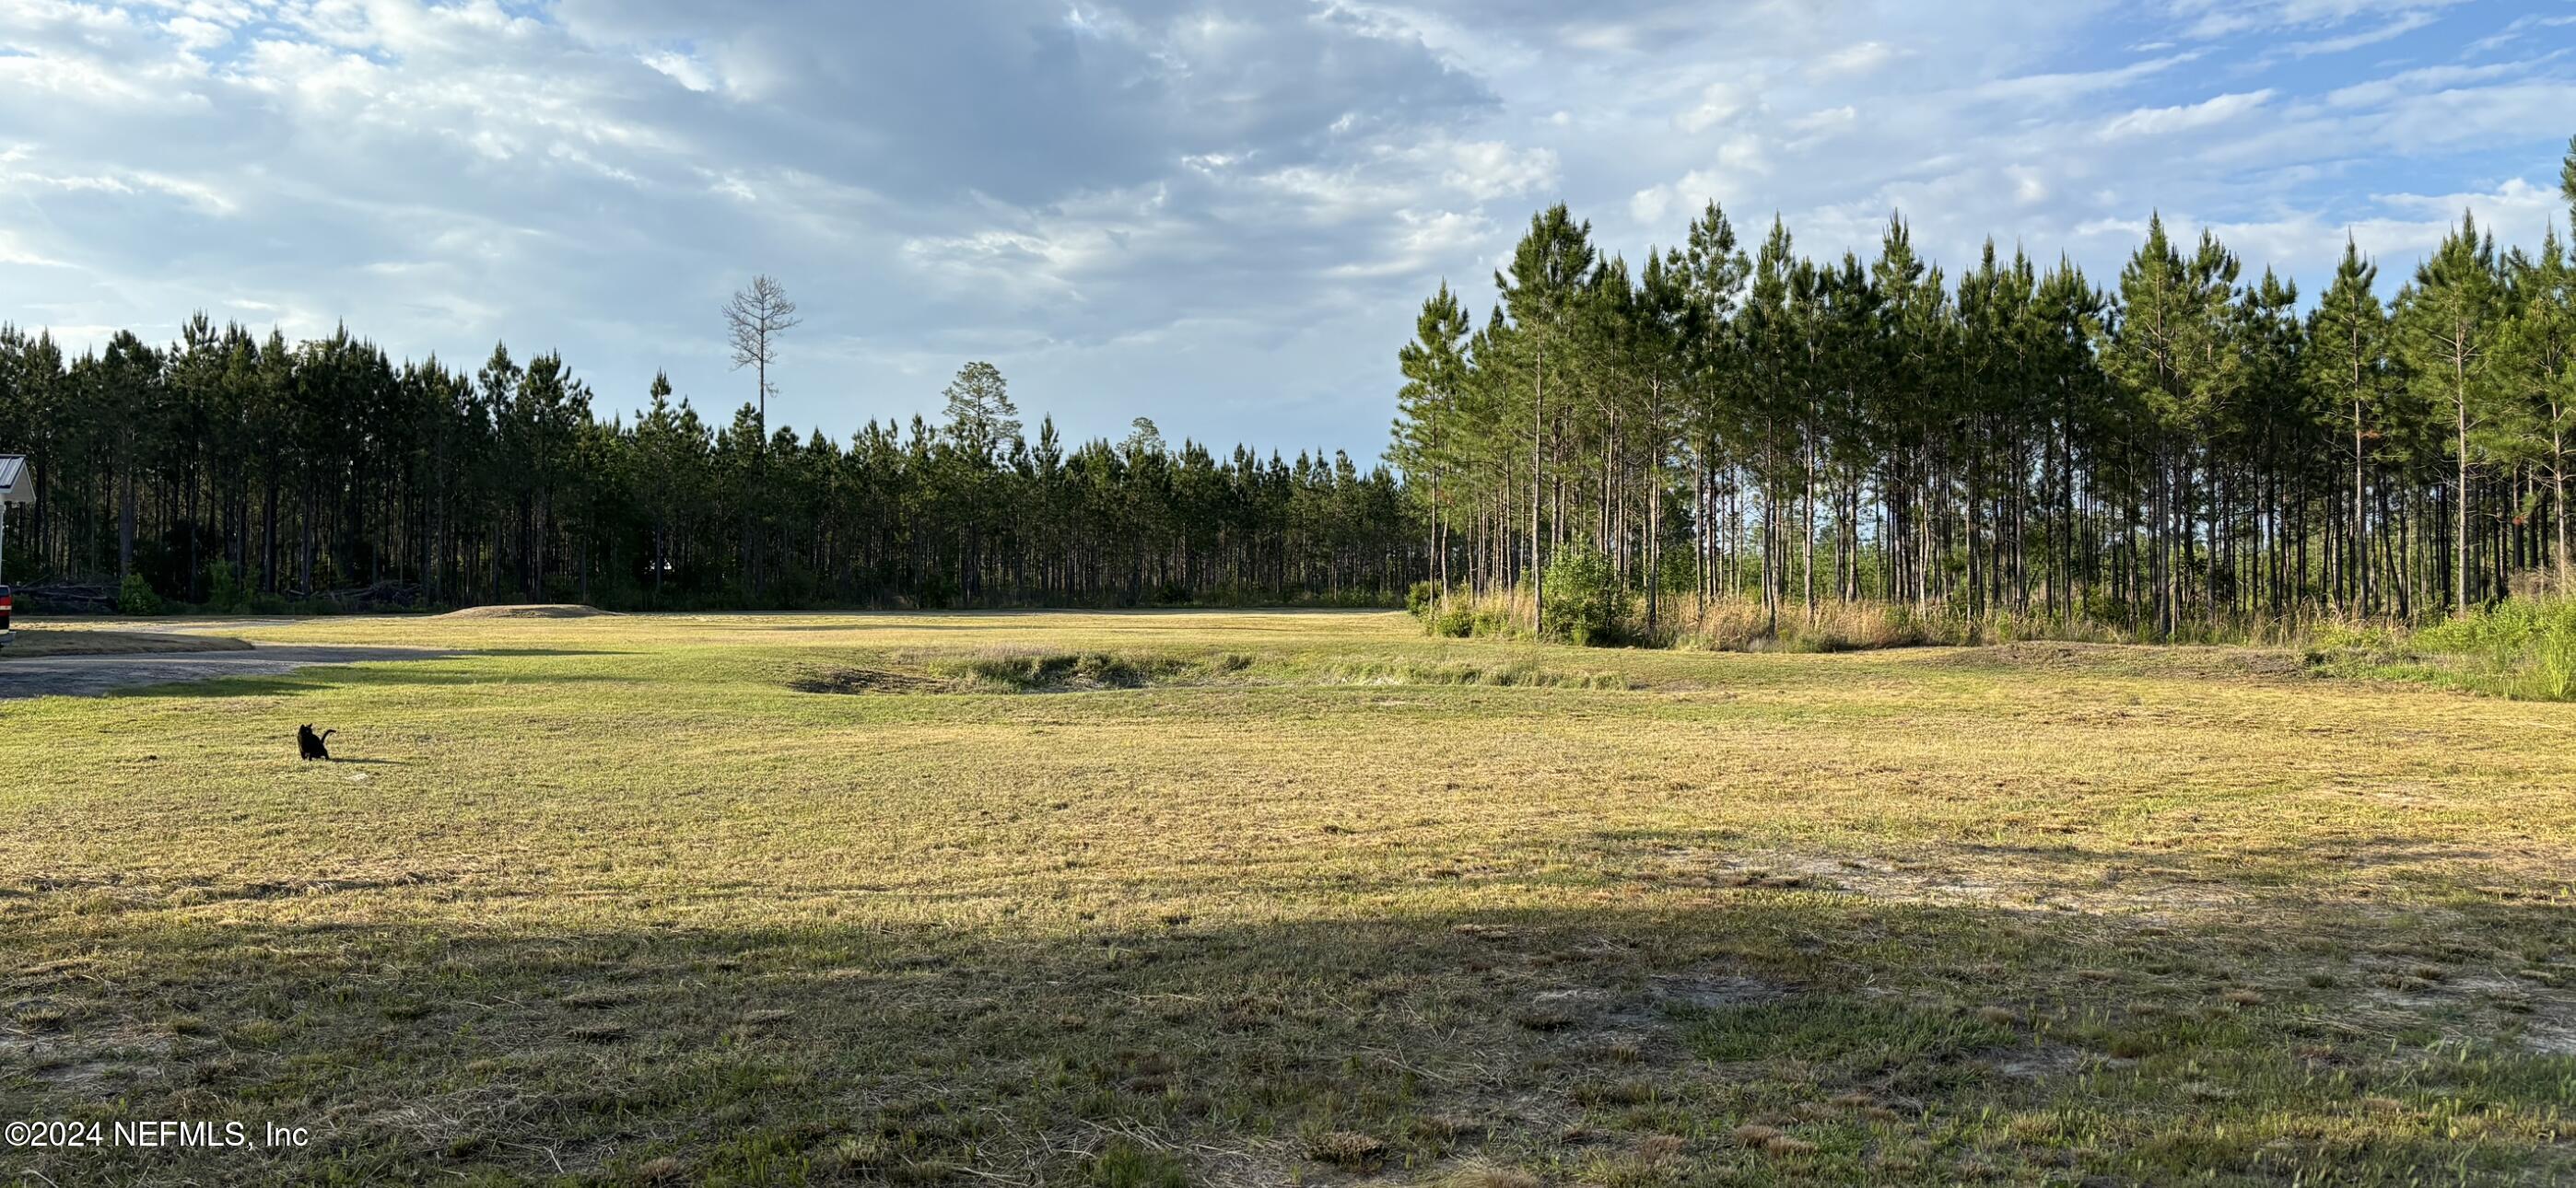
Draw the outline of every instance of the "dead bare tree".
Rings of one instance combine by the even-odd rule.
[[[765,273],[756,275],[747,287],[736,292],[724,308],[735,371],[747,367],[755,369],[759,392],[756,426],[759,437],[752,450],[753,483],[756,488],[765,483],[765,459],[767,447],[766,398],[773,391],[766,372],[776,358],[778,336],[800,324],[796,306],[778,281]],[[746,583],[756,598],[761,588],[760,539],[748,502],[743,511],[742,557]]]
[[[734,369],[755,368],[759,391],[758,422],[763,438],[761,449],[766,445],[765,399],[774,391],[766,376],[768,367],[776,360],[777,337],[801,324],[796,305],[779,282],[766,274],[759,274],[744,288],[735,292],[723,311],[728,327]]]

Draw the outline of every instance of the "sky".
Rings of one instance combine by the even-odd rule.
[[[559,0],[430,4],[411,0],[0,0],[0,320],[92,345],[120,326],[166,342],[193,311],[310,338],[343,323],[398,355],[475,366],[502,340],[520,357],[559,350],[604,413],[637,408],[657,370],[717,421],[754,395],[728,358],[719,307],[756,272],[780,279],[806,320],[782,341],[770,421],[845,435],[865,420],[937,414],[946,380],[969,359],[998,364],[1030,425],[1051,412],[1069,437],[1124,436],[1130,417],[1151,416],[1168,439],[1379,454],[1416,310],[1444,278],[1483,316],[1495,271],[1536,209],[1566,200],[1608,249],[1639,257],[1715,199],[1750,236],[1781,213],[1806,253],[1871,252],[1893,210],[1954,273],[1988,239],[2074,260],[2107,285],[2156,211],[2318,289],[2351,233],[2394,286],[2465,209],[2506,243],[2532,244],[2565,213],[2556,175],[2576,118],[2576,2],[2470,0],[1810,0],[1725,4],[1655,0],[1030,0]]]

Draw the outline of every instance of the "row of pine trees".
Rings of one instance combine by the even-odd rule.
[[[951,386],[945,423],[867,423],[847,439],[775,430],[747,403],[727,424],[711,424],[658,377],[633,417],[600,416],[595,395],[555,354],[519,361],[503,346],[471,373],[432,360],[400,363],[346,330],[299,344],[197,316],[164,348],[120,331],[101,348],[69,359],[50,335],[0,327],[0,452],[30,454],[37,502],[7,519],[9,577],[25,588],[90,583],[195,605],[286,607],[338,592],[422,605],[574,600],[626,607],[783,607],[825,605],[1139,604],[1180,601],[1385,602],[1430,564],[1398,480],[1383,466],[1363,473],[1344,456],[1214,455],[1193,441],[1173,448],[1142,418],[1127,439],[1066,446],[1049,419],[1027,440],[999,371],[970,363]]]
[[[165,347],[124,332],[72,359],[46,334],[0,327],[0,451],[32,455],[38,504],[9,520],[8,558],[20,582],[128,580],[182,603],[295,602],[327,590],[391,588],[427,604],[573,599],[622,606],[1133,604],[1163,601],[1380,601],[1416,579],[1545,601],[1550,558],[1589,558],[1643,598],[1650,628],[1674,599],[1759,598],[1773,619],[1835,602],[1897,602],[1984,618],[2115,624],[2151,636],[2323,614],[2414,619],[2501,598],[2528,574],[2565,583],[2572,556],[2566,469],[2576,450],[2576,271],[2555,227],[2536,251],[2504,250],[2466,218],[2384,303],[2376,267],[2354,243],[2313,306],[2268,268],[2257,278],[2213,235],[2178,240],[2156,219],[2114,283],[1993,247],[1955,279],[1922,257],[1896,218],[1872,257],[1804,258],[1779,219],[1750,251],[1714,203],[1676,246],[1629,266],[1560,205],[1534,216],[1482,325],[1444,284],[1399,356],[1404,381],[1388,468],[1168,444],[1141,418],[1127,439],[1065,447],[1049,421],[1027,438],[999,371],[977,362],[957,373],[942,422],[868,423],[847,439],[769,429],[756,405],[712,425],[657,378],[641,412],[604,418],[560,357],[494,354],[474,372],[390,357],[344,330],[301,344],[196,317]],[[2564,180],[2576,211],[2576,143]]]
[[[2576,446],[2576,267],[2554,225],[2537,251],[2504,250],[2467,217],[2385,302],[2376,265],[2352,242],[2321,296],[2303,312],[2296,285],[2266,268],[2258,277],[2214,235],[2177,239],[2158,218],[2112,283],[1990,243],[1974,267],[1952,278],[1920,256],[1900,216],[1870,259],[1802,257],[1778,218],[1749,250],[1713,202],[1674,249],[1647,253],[1640,268],[1602,250],[1562,204],[1535,215],[1481,324],[1446,283],[1426,304],[1400,360],[1405,380],[1391,456],[1408,475],[1443,584],[1533,592],[1543,608],[1552,557],[1604,560],[1655,618],[1680,598],[1761,598],[1773,622],[1835,601],[1890,600],[1974,617],[2109,624],[2158,638],[2317,615],[2419,618],[2500,598],[2529,575],[2564,583],[2571,563],[2567,470]],[[2576,141],[2563,180],[2576,213]]]

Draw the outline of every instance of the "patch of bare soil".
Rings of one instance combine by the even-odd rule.
[[[909,693],[932,693],[953,691],[955,683],[927,677],[878,669],[854,668],[838,668],[812,674],[790,682],[790,687],[800,692],[830,694]]]
[[[447,619],[570,619],[609,616],[616,614],[581,604],[516,604],[473,607],[446,613],[437,617]]]
[[[252,645],[240,639],[209,635],[99,630],[59,630],[40,628],[20,628],[9,646],[0,647],[0,664],[12,658],[103,655],[135,655],[249,650]]]

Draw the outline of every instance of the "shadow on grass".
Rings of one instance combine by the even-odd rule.
[[[645,684],[658,678],[643,674],[604,674],[549,672],[534,674],[482,671],[439,666],[469,657],[443,657],[391,664],[353,665],[314,665],[283,674],[232,676],[117,689],[103,695],[114,698],[186,698],[283,697],[360,688],[451,687],[486,685],[555,686]]]
[[[1469,1167],[1523,1168],[1547,1181],[1948,1183],[1966,1179],[2502,1181],[2573,1173],[2564,1121],[2576,1070],[2477,1015],[2468,959],[2451,952],[2449,984],[2422,978],[2420,1022],[2375,1026],[2386,996],[2368,983],[2300,980],[2295,970],[2349,969],[2392,944],[2438,954],[2466,939],[2545,928],[2532,907],[2484,906],[2433,926],[2376,925],[2377,949],[2345,951],[2362,920],[2325,912],[2260,929],[2118,930],[2098,919],[1749,889],[1689,902],[1492,911],[1375,909],[1367,918],[1201,922],[1176,909],[1111,927],[1068,917],[1047,928],[836,920],[837,908],[781,890],[758,925],[698,926],[694,901],[558,888],[562,926],[401,922],[414,913],[446,913],[467,883],[410,879],[308,886],[32,889],[0,902],[19,948],[3,983],[14,1018],[0,1045],[0,1107],[11,1117],[225,1119],[316,1128],[304,1150],[47,1150],[16,1153],[51,1182],[517,1180],[744,1182],[1266,1184],[1380,1173],[1406,1183]]]

